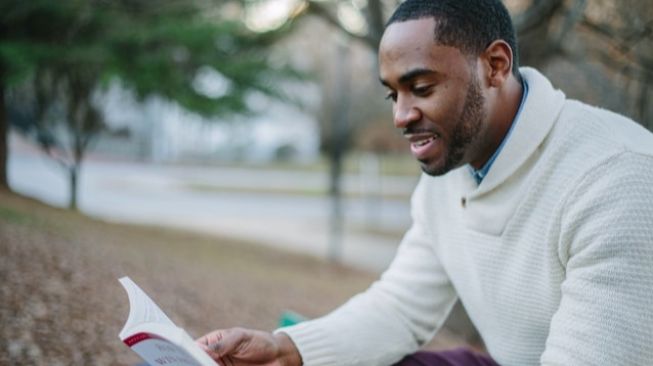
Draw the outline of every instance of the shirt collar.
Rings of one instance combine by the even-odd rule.
[[[472,165],[468,165],[470,172],[479,185],[488,173],[492,165],[498,156],[503,147],[508,139],[516,124],[520,115],[526,100],[528,92],[528,84],[522,77],[522,83],[523,91],[522,96],[518,110],[513,120],[509,129],[498,148],[495,151],[488,161],[479,169],[474,169]]]

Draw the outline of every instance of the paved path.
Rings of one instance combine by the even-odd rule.
[[[329,179],[324,172],[277,171],[218,167],[159,165],[89,159],[83,167],[79,194],[80,210],[92,216],[111,221],[170,226],[250,241],[325,258],[330,250],[329,223],[330,201],[325,196],[292,194],[286,192],[306,190],[310,191],[323,190]],[[407,199],[385,200],[373,200],[362,198],[347,198],[344,203],[346,221],[341,256],[344,263],[368,270],[379,272],[388,265],[395,252],[398,239],[390,236],[370,233],[380,229],[400,233],[409,226],[409,211]],[[9,160],[9,182],[14,191],[37,198],[56,206],[65,206],[68,198],[67,187],[63,171],[53,162],[36,151],[15,143],[15,138]],[[393,194],[409,194],[417,179],[403,177],[384,177],[382,189]],[[362,184],[358,176],[346,176],[345,189],[350,192],[358,190]],[[280,190],[287,193],[270,193],[275,190]]]

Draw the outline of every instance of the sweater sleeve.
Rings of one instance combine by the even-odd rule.
[[[561,302],[552,320],[545,350],[541,358],[542,365],[649,365],[653,357],[653,264],[653,157],[629,153],[622,153],[590,171],[569,196],[561,222],[561,236],[559,251],[561,263],[566,266],[566,275],[561,287]]]
[[[419,201],[424,201],[418,188],[413,196],[413,225],[403,238],[394,260],[386,272],[366,291],[354,297],[338,309],[321,318],[278,330],[289,335],[299,350],[305,366],[340,365],[391,365],[407,354],[415,352],[419,346],[431,339],[437,330],[441,326],[456,300],[456,296],[447,276],[434,252],[433,244],[427,235],[419,209]]]

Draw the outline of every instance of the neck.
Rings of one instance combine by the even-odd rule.
[[[480,158],[470,162],[470,165],[476,169],[481,169],[494,153],[501,144],[510,128],[519,109],[523,92],[523,83],[512,74],[504,84],[499,87],[491,102],[494,107],[489,114],[489,122],[486,126],[485,143],[479,154]]]

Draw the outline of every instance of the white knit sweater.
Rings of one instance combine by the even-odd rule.
[[[413,225],[404,238],[392,265],[372,287],[325,317],[280,330],[289,334],[299,349],[306,365],[391,365],[430,339],[442,324],[456,299],[460,298],[493,358],[503,366],[552,365],[578,366],[591,365],[653,365],[653,135],[627,118],[568,99],[552,87],[546,78],[533,69],[520,70],[530,86],[528,98],[509,139],[483,182],[478,186],[465,166],[442,177],[423,176],[412,198]]]

